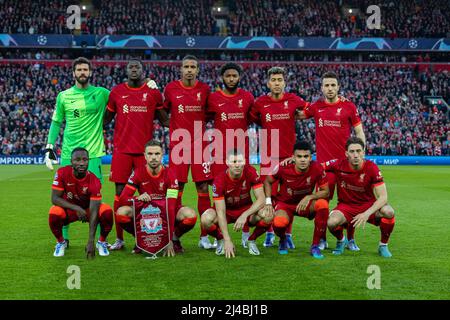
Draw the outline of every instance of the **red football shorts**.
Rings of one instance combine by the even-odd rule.
[[[301,212],[297,212],[296,209],[298,204],[287,204],[283,202],[277,201],[274,208],[276,212],[277,210],[281,210],[285,211],[288,215],[291,222],[292,221],[294,216],[294,215],[307,218],[310,220],[314,219],[315,215],[315,213],[314,212],[310,213],[310,209],[312,202],[312,201],[309,202],[307,206],[306,210],[302,210]]]
[[[109,180],[113,182],[118,183],[126,184],[132,172],[133,168],[144,166],[147,163],[143,154],[136,154],[114,153],[114,151],[112,157],[111,170]]]
[[[169,155],[169,168],[175,171],[176,176],[179,182],[183,182],[184,183],[188,182],[188,178],[189,168],[191,168],[192,181],[197,182],[209,181],[213,179],[213,176],[211,170],[211,161],[204,161],[200,163],[195,163],[194,154],[192,151],[191,156],[189,163],[176,163],[173,160],[172,154]]]
[[[373,201],[372,203],[368,203],[360,205],[351,205],[342,203],[338,203],[338,205],[331,211],[335,211],[335,210],[339,211],[343,213],[348,223],[352,221],[355,216],[362,213],[368,209],[373,205]],[[377,213],[374,213],[369,217],[368,222],[374,224],[375,224],[375,214]]]

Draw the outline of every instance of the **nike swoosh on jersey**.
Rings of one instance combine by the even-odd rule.
[[[178,99],[184,96],[182,95],[180,96],[176,96],[177,100]]]
[[[222,106],[226,103],[222,103],[220,104],[218,105],[221,106]]]

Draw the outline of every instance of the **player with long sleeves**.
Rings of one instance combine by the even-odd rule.
[[[175,253],[182,253],[184,250],[181,245],[180,240],[181,236],[193,228],[195,225],[197,218],[195,211],[188,207],[183,207],[178,201],[178,195],[179,185],[175,170],[163,166],[162,162],[163,152],[161,143],[157,140],[151,140],[145,146],[145,156],[146,164],[142,166],[135,168],[119,198],[119,207],[117,211],[116,221],[120,224],[123,229],[134,236],[135,230],[133,219],[133,210],[128,200],[132,199],[136,191],[139,191],[139,196],[135,198],[136,202],[136,214],[150,203],[163,209],[162,212],[168,211],[169,219],[169,234],[170,244],[165,253],[172,256]],[[136,252],[140,251],[135,249]]]
[[[380,255],[387,258],[392,256],[388,248],[388,242],[395,225],[394,209],[388,203],[388,196],[386,187],[381,172],[376,164],[369,160],[364,159],[365,144],[360,138],[352,137],[346,142],[346,158],[337,160],[329,161],[325,163],[325,169],[334,173],[336,177],[338,196],[338,204],[331,212],[327,222],[329,230],[337,239],[337,244],[333,254],[338,255],[343,253],[348,242],[343,233],[342,226],[348,224],[352,224],[355,228],[360,226],[364,227],[366,222],[379,226],[381,233],[381,238],[378,249]]]

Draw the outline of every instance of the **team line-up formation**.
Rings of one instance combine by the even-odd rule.
[[[130,59],[126,67],[127,81],[109,89],[91,85],[92,65],[88,59],[81,57],[73,60],[72,69],[76,85],[58,94],[46,147],[45,162],[50,171],[57,162],[55,146],[61,126],[65,122],[60,165],[52,184],[52,205],[49,211],[49,226],[57,241],[53,256],[62,257],[69,246],[69,224],[76,221],[89,222],[89,236],[86,248],[87,259],[94,257],[96,248],[100,256],[108,256],[111,251],[124,249],[124,230],[134,236],[136,232],[135,217],[154,209],[167,214],[167,234],[169,241],[162,252],[168,257],[185,252],[180,240],[199,221],[201,228],[199,248],[214,249],[216,254],[232,258],[236,251],[226,224],[233,224],[233,231],[242,231],[241,244],[252,255],[261,255],[255,240],[265,233],[264,247],[273,247],[276,235],[279,239],[278,254],[286,254],[295,247],[292,234],[293,216],[304,217],[315,222],[310,253],[315,259],[324,259],[323,251],[328,247],[327,229],[337,240],[333,255],[343,254],[345,250],[360,251],[354,239],[355,228],[369,223],[379,227],[381,236],[377,251],[381,257],[392,257],[387,244],[395,223],[394,210],[388,203],[387,191],[381,172],[375,163],[365,159],[365,136],[356,105],[339,94],[339,78],[334,72],[327,72],[322,75],[322,97],[313,103],[307,102],[295,94],[286,92],[286,70],[277,66],[267,71],[267,86],[270,92],[255,99],[252,94],[239,86],[242,67],[235,63],[226,63],[221,67],[222,88],[212,93],[207,84],[198,81],[199,61],[195,56],[188,55],[183,58],[180,68],[181,79],[169,82],[162,95],[155,81],[144,77],[142,61]],[[259,174],[249,163],[249,137],[230,136],[232,141],[213,141],[215,148],[208,148],[210,141],[204,141],[205,121],[214,120],[214,130],[229,140],[229,132],[246,132],[250,123],[258,124],[267,136],[260,146],[261,162]],[[103,130],[114,119],[114,146],[109,180],[115,183],[115,195],[113,208],[102,201],[101,189],[103,181],[101,159],[105,154]],[[312,141],[296,141],[295,121],[314,118],[316,134],[316,160],[312,160]],[[153,119],[170,128],[169,167],[163,166],[163,150],[161,142],[153,138]],[[183,191],[188,180],[189,168],[197,193],[197,211],[182,204]],[[115,224],[116,240],[112,245],[108,244],[107,237]],[[337,189],[337,206],[330,210],[329,203]],[[214,150],[209,154],[201,152],[200,158],[194,150]],[[141,248],[135,245],[132,253],[141,253]],[[181,132],[188,133],[188,141],[183,140]],[[209,185],[212,189],[213,206],[210,199]]]

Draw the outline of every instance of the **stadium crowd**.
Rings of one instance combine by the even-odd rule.
[[[442,108],[431,107],[424,103],[424,96],[435,95],[443,96],[446,101],[450,100],[449,72],[419,72],[412,68],[362,66],[358,65],[333,67],[325,65],[309,66],[294,64],[284,64],[288,71],[286,90],[300,95],[307,101],[314,101],[320,97],[320,76],[327,70],[334,68],[340,78],[341,93],[353,101],[358,107],[368,140],[367,153],[375,155],[450,155],[449,147],[450,137],[448,111]],[[1,145],[0,154],[6,155],[17,154],[39,154],[45,145],[57,94],[73,85],[72,73],[69,65],[65,66],[48,66],[37,64],[0,64],[0,137]],[[266,84],[266,66],[252,65],[246,68],[241,80],[241,86],[252,92],[255,97],[267,93]],[[92,83],[109,89],[125,80],[125,68],[118,64],[95,67]],[[146,65],[145,70],[147,76],[156,79],[161,89],[172,80],[179,78],[179,65]],[[199,79],[209,84],[213,91],[220,84],[219,65],[202,63]],[[304,138],[314,142],[314,121],[308,120],[296,123],[297,139]],[[162,140],[166,151],[168,144],[168,130],[155,121],[155,137]],[[112,152],[112,125],[106,133],[106,141],[108,153]],[[256,128],[252,127],[252,135],[256,136]],[[252,144],[256,148],[256,140],[252,139]],[[57,144],[61,145],[60,139]]]
[[[202,35],[265,36],[308,36],[341,37],[379,36],[392,38],[403,37],[450,37],[450,2],[446,0],[422,0],[406,1],[380,0],[376,1],[368,0],[361,1],[351,0],[290,0],[264,1],[240,0],[236,1],[226,0],[222,2],[230,11],[228,16],[218,16],[214,18],[212,14],[213,0],[166,0],[152,1],[130,0],[115,0],[107,1],[93,0],[94,11],[82,11],[81,33],[86,34],[138,34],[161,35],[185,35],[195,36]],[[63,34],[72,32],[66,26],[67,7],[80,2],[67,0],[37,1],[25,0],[21,1],[1,0],[0,5],[0,33],[10,33],[43,34],[41,33]],[[381,9],[382,19],[381,28],[372,30],[366,27],[366,8],[377,3]],[[353,14],[348,12],[348,8],[354,8]],[[224,24],[216,23],[223,20]]]

